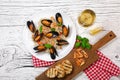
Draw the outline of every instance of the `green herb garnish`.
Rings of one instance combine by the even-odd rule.
[[[45,44],[43,45],[47,48],[51,48],[53,46],[50,44]]]
[[[55,31],[55,28],[51,28],[51,31]]]
[[[82,41],[86,43],[89,41],[88,39],[84,37],[83,39],[82,37]]]
[[[83,39],[81,36],[77,36],[77,40],[79,40],[79,41],[75,43],[75,47],[77,48],[80,47],[84,48],[89,49],[91,48],[91,44],[90,46],[89,41],[87,38],[84,37]]]
[[[77,48],[81,46],[81,43],[80,42],[76,42],[75,45],[76,49]]]
[[[86,47],[85,42],[82,42],[81,45],[82,48],[85,48]]]
[[[78,41],[79,40],[81,40],[83,39],[79,36],[77,36]]]
[[[88,43],[86,43],[86,47],[87,49],[91,49],[91,45]]]
[[[39,29],[40,33],[42,33],[42,24]]]

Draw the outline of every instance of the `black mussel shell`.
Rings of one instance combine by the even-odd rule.
[[[69,44],[69,42],[65,40],[61,39],[56,41],[59,42],[56,44],[60,46]]]
[[[52,48],[54,52],[54,54],[58,56],[57,49],[56,51],[55,47],[52,47]]]
[[[27,25],[30,30],[30,31],[34,33],[36,30],[35,26],[33,22],[34,21],[27,21]]]
[[[37,46],[32,49],[37,50],[37,52],[40,52],[46,50],[45,46]]]
[[[38,34],[38,36],[36,32],[36,34],[37,36],[34,37],[34,41],[38,41],[42,39],[43,35],[43,33]]]
[[[58,56],[57,52],[55,48],[55,47],[52,46],[49,50],[50,50],[50,55],[52,59],[55,59],[57,54],[57,56]]]
[[[51,31],[47,33],[46,36],[46,37],[50,38],[54,38],[60,35],[59,34],[59,33],[55,31]]]
[[[39,35],[39,31],[37,30],[36,29],[34,36],[35,37]]]
[[[63,23],[62,15],[60,13],[56,13],[55,17],[57,22],[62,25]]]
[[[47,26],[45,27],[50,27],[50,26],[52,22],[53,21],[48,19],[45,19],[41,20],[42,25]]]
[[[68,36],[69,32],[69,31],[70,30],[68,25],[68,29],[64,24],[62,27],[62,33],[66,38]]]
[[[56,58],[55,54],[50,54],[50,56],[53,60],[54,59]]]
[[[53,36],[51,37],[55,38],[55,37],[59,36],[59,33],[55,31],[52,31]]]

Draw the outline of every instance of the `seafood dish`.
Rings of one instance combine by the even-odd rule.
[[[49,17],[51,18],[46,18],[42,19],[38,22],[39,24],[38,28],[37,25],[36,27],[33,21],[27,21],[27,26],[29,30],[30,30],[32,34],[31,36],[33,40],[34,41],[36,46],[33,48],[36,52],[37,53],[43,52],[44,51],[49,53],[51,58],[52,59],[56,59],[56,56],[60,56],[59,55],[57,51],[57,49],[62,49],[62,46],[68,45],[69,43],[66,39],[69,35],[70,30],[69,25],[65,25],[62,17],[61,13],[56,13],[54,18],[54,16]]]

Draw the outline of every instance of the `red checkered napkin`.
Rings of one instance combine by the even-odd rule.
[[[98,60],[89,67],[86,69],[84,71],[89,78],[91,80],[109,80],[112,76],[116,76],[120,75],[120,68],[114,64],[113,64],[111,60],[104,56],[102,53],[98,51],[97,53],[99,57],[99,60]]]
[[[90,80],[109,80],[112,76],[116,76],[120,75],[120,68],[111,62],[111,60],[106,57],[100,52],[98,50],[97,54],[99,55],[99,60],[92,64],[91,66],[84,70],[84,71]],[[48,66],[49,66],[55,63],[56,62],[50,62],[41,60],[33,56],[32,57],[33,63],[35,67]]]
[[[34,67],[44,67],[49,66],[55,63],[54,61],[44,61],[37,58],[33,56],[32,57]]]

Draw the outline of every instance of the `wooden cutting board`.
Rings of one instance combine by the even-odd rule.
[[[75,50],[76,52],[76,48],[72,49],[71,51],[67,56],[60,60],[56,62],[56,63],[49,67],[50,68],[55,66],[56,65],[61,63],[62,61],[67,59],[68,60],[72,63],[73,67],[73,70],[71,74],[65,76],[64,78],[60,79],[57,78],[51,79],[46,76],[46,72],[47,70],[38,76],[37,75],[36,80],[70,80],[74,77],[79,73],[88,67],[94,62],[98,59],[98,55],[96,54],[96,50],[103,46],[111,40],[117,36],[111,31],[109,33],[105,35],[105,36],[92,46],[93,47],[89,50],[84,49],[87,53],[89,57],[90,58],[85,59],[85,64],[82,66],[77,66],[74,57],[73,59],[73,54]]]

